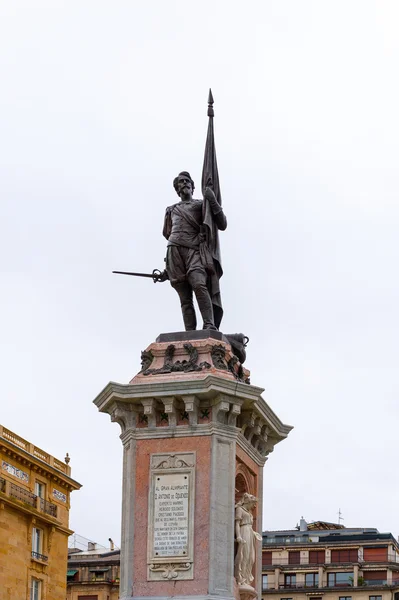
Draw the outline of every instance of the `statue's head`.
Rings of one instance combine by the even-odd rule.
[[[236,506],[245,506],[250,509],[254,507],[258,501],[257,497],[249,493],[245,492],[242,497],[240,501],[238,502]]]
[[[184,171],[179,173],[179,174],[173,181],[173,185],[179,197],[186,196],[191,196],[193,193],[195,188],[194,183],[189,173]]]

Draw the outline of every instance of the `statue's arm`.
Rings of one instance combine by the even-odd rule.
[[[169,239],[172,227],[171,210],[169,206],[166,210],[165,214],[163,230],[163,236],[167,239]]]
[[[235,536],[238,543],[242,543],[241,530],[242,511],[240,507],[237,507],[235,513]]]
[[[222,208],[217,201],[216,197],[213,191],[210,187],[207,187],[205,191],[205,198],[209,201],[211,208],[214,220],[219,230],[224,231],[227,227],[227,220]]]

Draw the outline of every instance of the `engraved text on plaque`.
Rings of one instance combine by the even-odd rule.
[[[170,474],[158,475],[155,479],[154,510],[154,552],[155,556],[172,556],[183,555],[187,556],[188,548],[188,474],[172,473]]]
[[[175,454],[159,453],[151,454],[150,469],[149,507],[148,520],[148,580],[181,579],[193,579],[193,563],[194,559],[193,548],[194,518],[195,466],[196,456],[195,452],[180,452]]]

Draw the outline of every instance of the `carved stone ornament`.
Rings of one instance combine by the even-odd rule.
[[[172,454],[168,456],[165,460],[163,460],[158,464],[153,466],[154,469],[170,469],[191,468],[195,466],[193,464],[189,464],[184,460],[178,456]]]
[[[222,344],[212,346],[211,354],[214,367],[218,369],[224,370],[228,370],[228,366],[225,359],[226,349]]]
[[[211,351],[211,355],[213,364],[216,369],[222,370],[229,371],[238,381],[249,384],[250,382],[249,378],[245,376],[245,374],[242,365],[239,360],[239,358],[234,354],[227,362],[226,355],[226,348],[221,344],[213,346]]]
[[[154,563],[148,566],[151,572],[161,572],[163,578],[170,580],[178,578],[180,572],[185,571],[189,571],[191,567],[191,563],[187,562],[188,563],[174,563],[156,564]]]
[[[212,365],[205,361],[198,364],[198,350],[190,343],[185,343],[184,348],[189,356],[189,360],[177,361],[173,362],[173,358],[175,353],[175,347],[172,343],[167,347],[165,355],[163,367],[156,369],[143,368],[141,372],[144,375],[166,374],[174,372],[194,372],[209,369]],[[146,360],[148,363],[148,356],[150,352],[146,353]],[[142,365],[143,363],[143,352],[142,354]]]
[[[141,352],[141,372],[143,372],[147,370],[151,365],[154,359],[154,356],[151,350],[147,351],[148,350],[145,350]]]

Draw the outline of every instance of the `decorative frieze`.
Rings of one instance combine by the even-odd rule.
[[[7,462],[3,460],[2,463],[2,469],[8,473],[8,474],[12,475],[25,483],[29,483],[29,474],[22,470]]]
[[[66,503],[67,499],[67,495],[61,492],[55,488],[53,488],[53,493],[52,491],[53,497],[54,499],[64,503]]]

